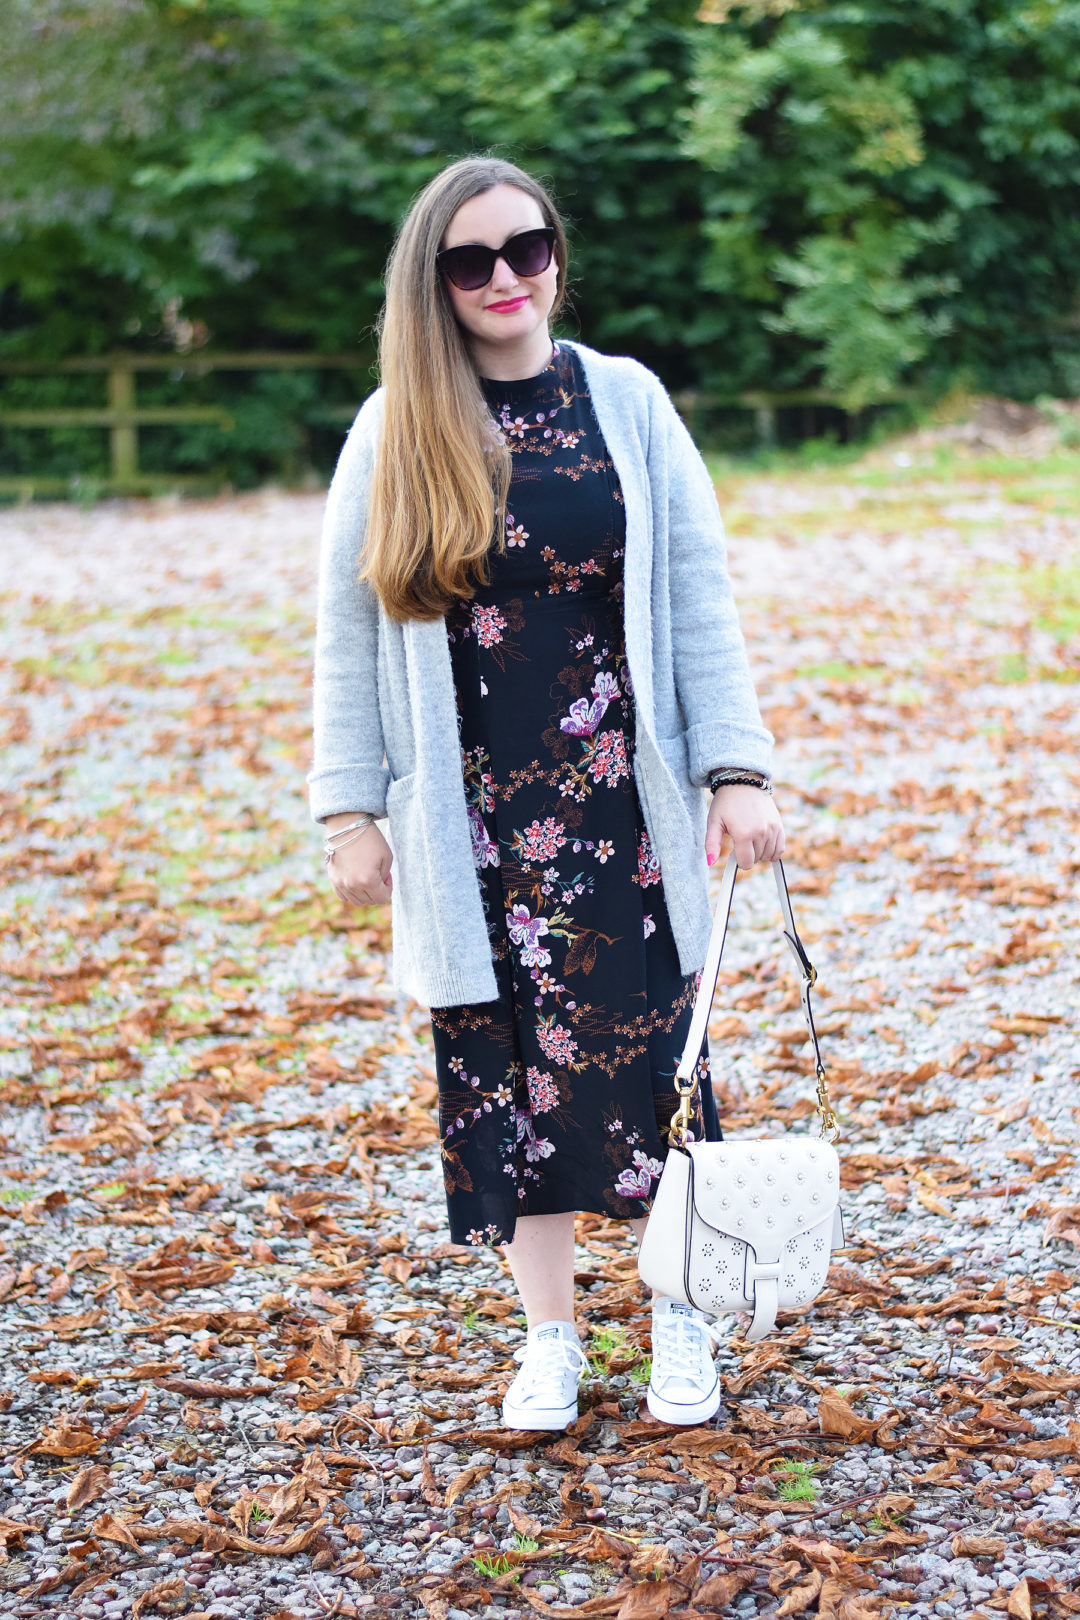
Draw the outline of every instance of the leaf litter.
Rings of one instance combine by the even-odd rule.
[[[303,799],[317,498],[293,495],[32,508],[0,514],[4,545],[4,936],[0,954],[0,1331],[3,1342],[0,1580],[15,1615],[349,1616],[387,1609],[451,1620],[520,1616],[817,1615],[1063,1616],[1080,1613],[1080,1350],[1076,880],[1080,646],[1062,602],[1080,529],[1079,493],[1027,461],[956,462],[916,446],[899,467],[882,451],[843,471],[723,477],[734,577],[778,766],[797,916],[818,968],[821,1023],[840,1112],[848,1241],[819,1303],[751,1346],[739,1321],[718,1356],[726,1402],[713,1424],[680,1432],[653,1423],[644,1406],[649,1321],[623,1228],[594,1215],[578,1220],[579,1320],[592,1357],[578,1421],[565,1437],[501,1431],[498,1405],[523,1328],[504,1265],[444,1241],[429,1021],[389,988],[387,917],[340,907],[325,885]],[[810,1063],[766,882],[744,879],[712,1025],[720,1112],[731,1134],[809,1128]]]

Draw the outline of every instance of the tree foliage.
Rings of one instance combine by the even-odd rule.
[[[900,382],[967,380],[1017,394],[1080,391],[1077,289],[1080,231],[1080,0],[751,0],[739,6],[688,0],[528,0],[505,14],[462,0],[81,0],[5,0],[7,46],[0,69],[0,345],[8,352],[59,355],[127,346],[291,347],[372,351],[385,251],[410,197],[448,158],[493,149],[548,177],[572,223],[574,316],[587,341],[637,354],[671,380],[722,390],[825,382],[857,404]],[[337,386],[323,378],[309,385],[311,409]],[[206,435],[181,435],[193,457]],[[276,382],[265,380],[262,404],[273,405]]]

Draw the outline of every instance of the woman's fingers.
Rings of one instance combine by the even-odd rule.
[[[390,901],[392,889],[391,869],[393,858],[389,845],[376,828],[371,827],[353,844],[335,852],[329,868],[329,875],[334,892],[344,903],[356,906],[384,905]]]
[[[706,854],[710,865],[720,856],[724,837],[730,838],[738,865],[744,869],[778,859],[783,854],[784,838],[782,821],[771,798],[764,796],[759,789],[740,784],[732,784],[717,790],[710,807],[706,837]]]

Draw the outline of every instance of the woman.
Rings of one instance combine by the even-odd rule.
[[[313,818],[326,824],[328,872],[341,900],[362,906],[392,900],[395,983],[432,1010],[449,1221],[454,1242],[503,1245],[528,1321],[521,1368],[503,1402],[506,1426],[558,1430],[574,1420],[584,1358],[573,1321],[573,1217],[580,1209],[628,1219],[640,1236],[664,1159],[664,1131],[677,1103],[673,1079],[711,926],[705,875],[727,834],[743,867],[782,853],[783,826],[769,796],[771,735],[762,727],[726,571],[721,523],[708,473],[658,379],[638,363],[549,335],[567,283],[566,235],[549,195],[532,177],[505,161],[473,157],[447,166],[415,200],[388,262],[380,357],[383,386],[366,401],[347,440],[327,499],[315,670],[315,762],[309,778]],[[650,1410],[667,1422],[703,1422],[719,1408],[719,1390],[704,1316],[667,1298],[654,1300]],[[720,1136],[703,1053],[697,1133]]]

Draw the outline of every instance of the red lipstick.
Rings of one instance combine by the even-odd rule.
[[[511,312],[523,306],[528,300],[528,295],[522,295],[513,299],[492,303],[486,306],[488,310],[496,312]]]

